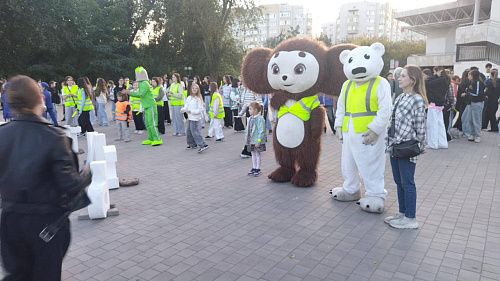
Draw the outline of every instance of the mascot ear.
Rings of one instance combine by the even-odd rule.
[[[385,52],[385,48],[384,45],[378,42],[371,44],[370,47],[372,49],[381,57],[383,56]]]
[[[274,91],[268,82],[267,73],[268,62],[269,62],[272,52],[272,50],[268,48],[257,48],[250,51],[245,57],[242,64],[241,73],[243,78],[243,82],[246,87],[252,91],[258,94],[266,94],[270,93]]]
[[[328,95],[338,96],[340,93],[343,84],[345,80],[347,80],[343,70],[343,62],[347,57],[352,49],[356,48],[358,46],[351,44],[340,44],[334,46],[327,50],[327,74],[325,81],[321,90],[324,93]]]
[[[338,58],[339,58],[340,62],[343,64],[345,64],[347,58],[350,53],[350,50],[345,50],[341,52]]]

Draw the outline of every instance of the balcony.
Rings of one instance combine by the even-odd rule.
[[[446,53],[444,54],[439,54],[417,55],[412,55],[407,58],[407,62],[408,64],[412,64],[423,67],[428,66],[453,66],[455,62],[455,53]]]
[[[463,45],[457,45],[456,60],[457,62],[474,61],[490,61],[500,65],[500,46],[489,42],[481,42],[477,43]]]
[[[497,45],[500,45],[500,23],[489,21],[487,21],[480,24],[463,26],[457,28],[456,33],[456,44],[466,44],[478,42],[490,42]]]

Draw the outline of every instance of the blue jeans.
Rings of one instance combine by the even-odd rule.
[[[407,159],[398,159],[390,157],[391,166],[394,180],[397,186],[397,190],[399,209],[399,213],[404,213],[406,217],[411,218],[415,218],[416,210],[416,200],[417,196],[416,191],[416,187],[414,179],[416,164],[412,162]]]
[[[107,126],[109,125],[108,120],[106,109],[106,103],[97,103],[98,107],[97,105],[98,124],[102,126]]]
[[[111,103],[112,119],[112,121],[116,121],[116,104],[113,100]]]

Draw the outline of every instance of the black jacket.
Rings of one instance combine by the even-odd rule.
[[[425,81],[427,96],[429,103],[435,103],[436,106],[444,106],[445,102],[446,95],[449,90],[449,85],[446,81],[444,77],[432,76],[432,77]]]
[[[54,127],[42,118],[34,115],[20,115],[12,121],[0,127],[0,192],[3,212],[10,212],[30,214],[41,214],[65,212],[69,202],[81,194],[83,189],[91,183],[91,172],[78,172],[78,159],[71,149],[71,139],[67,137],[61,128]]]

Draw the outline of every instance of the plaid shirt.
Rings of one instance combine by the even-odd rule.
[[[397,107],[393,109],[395,112],[395,132],[394,136],[390,136],[390,128],[392,124],[392,114],[389,124],[388,133],[386,139],[386,152],[390,152],[393,145],[410,140],[419,140],[422,151],[424,150],[426,142],[426,123],[425,102],[421,95],[403,93],[396,98],[395,103]],[[417,157],[412,157],[409,161],[416,163]]]

